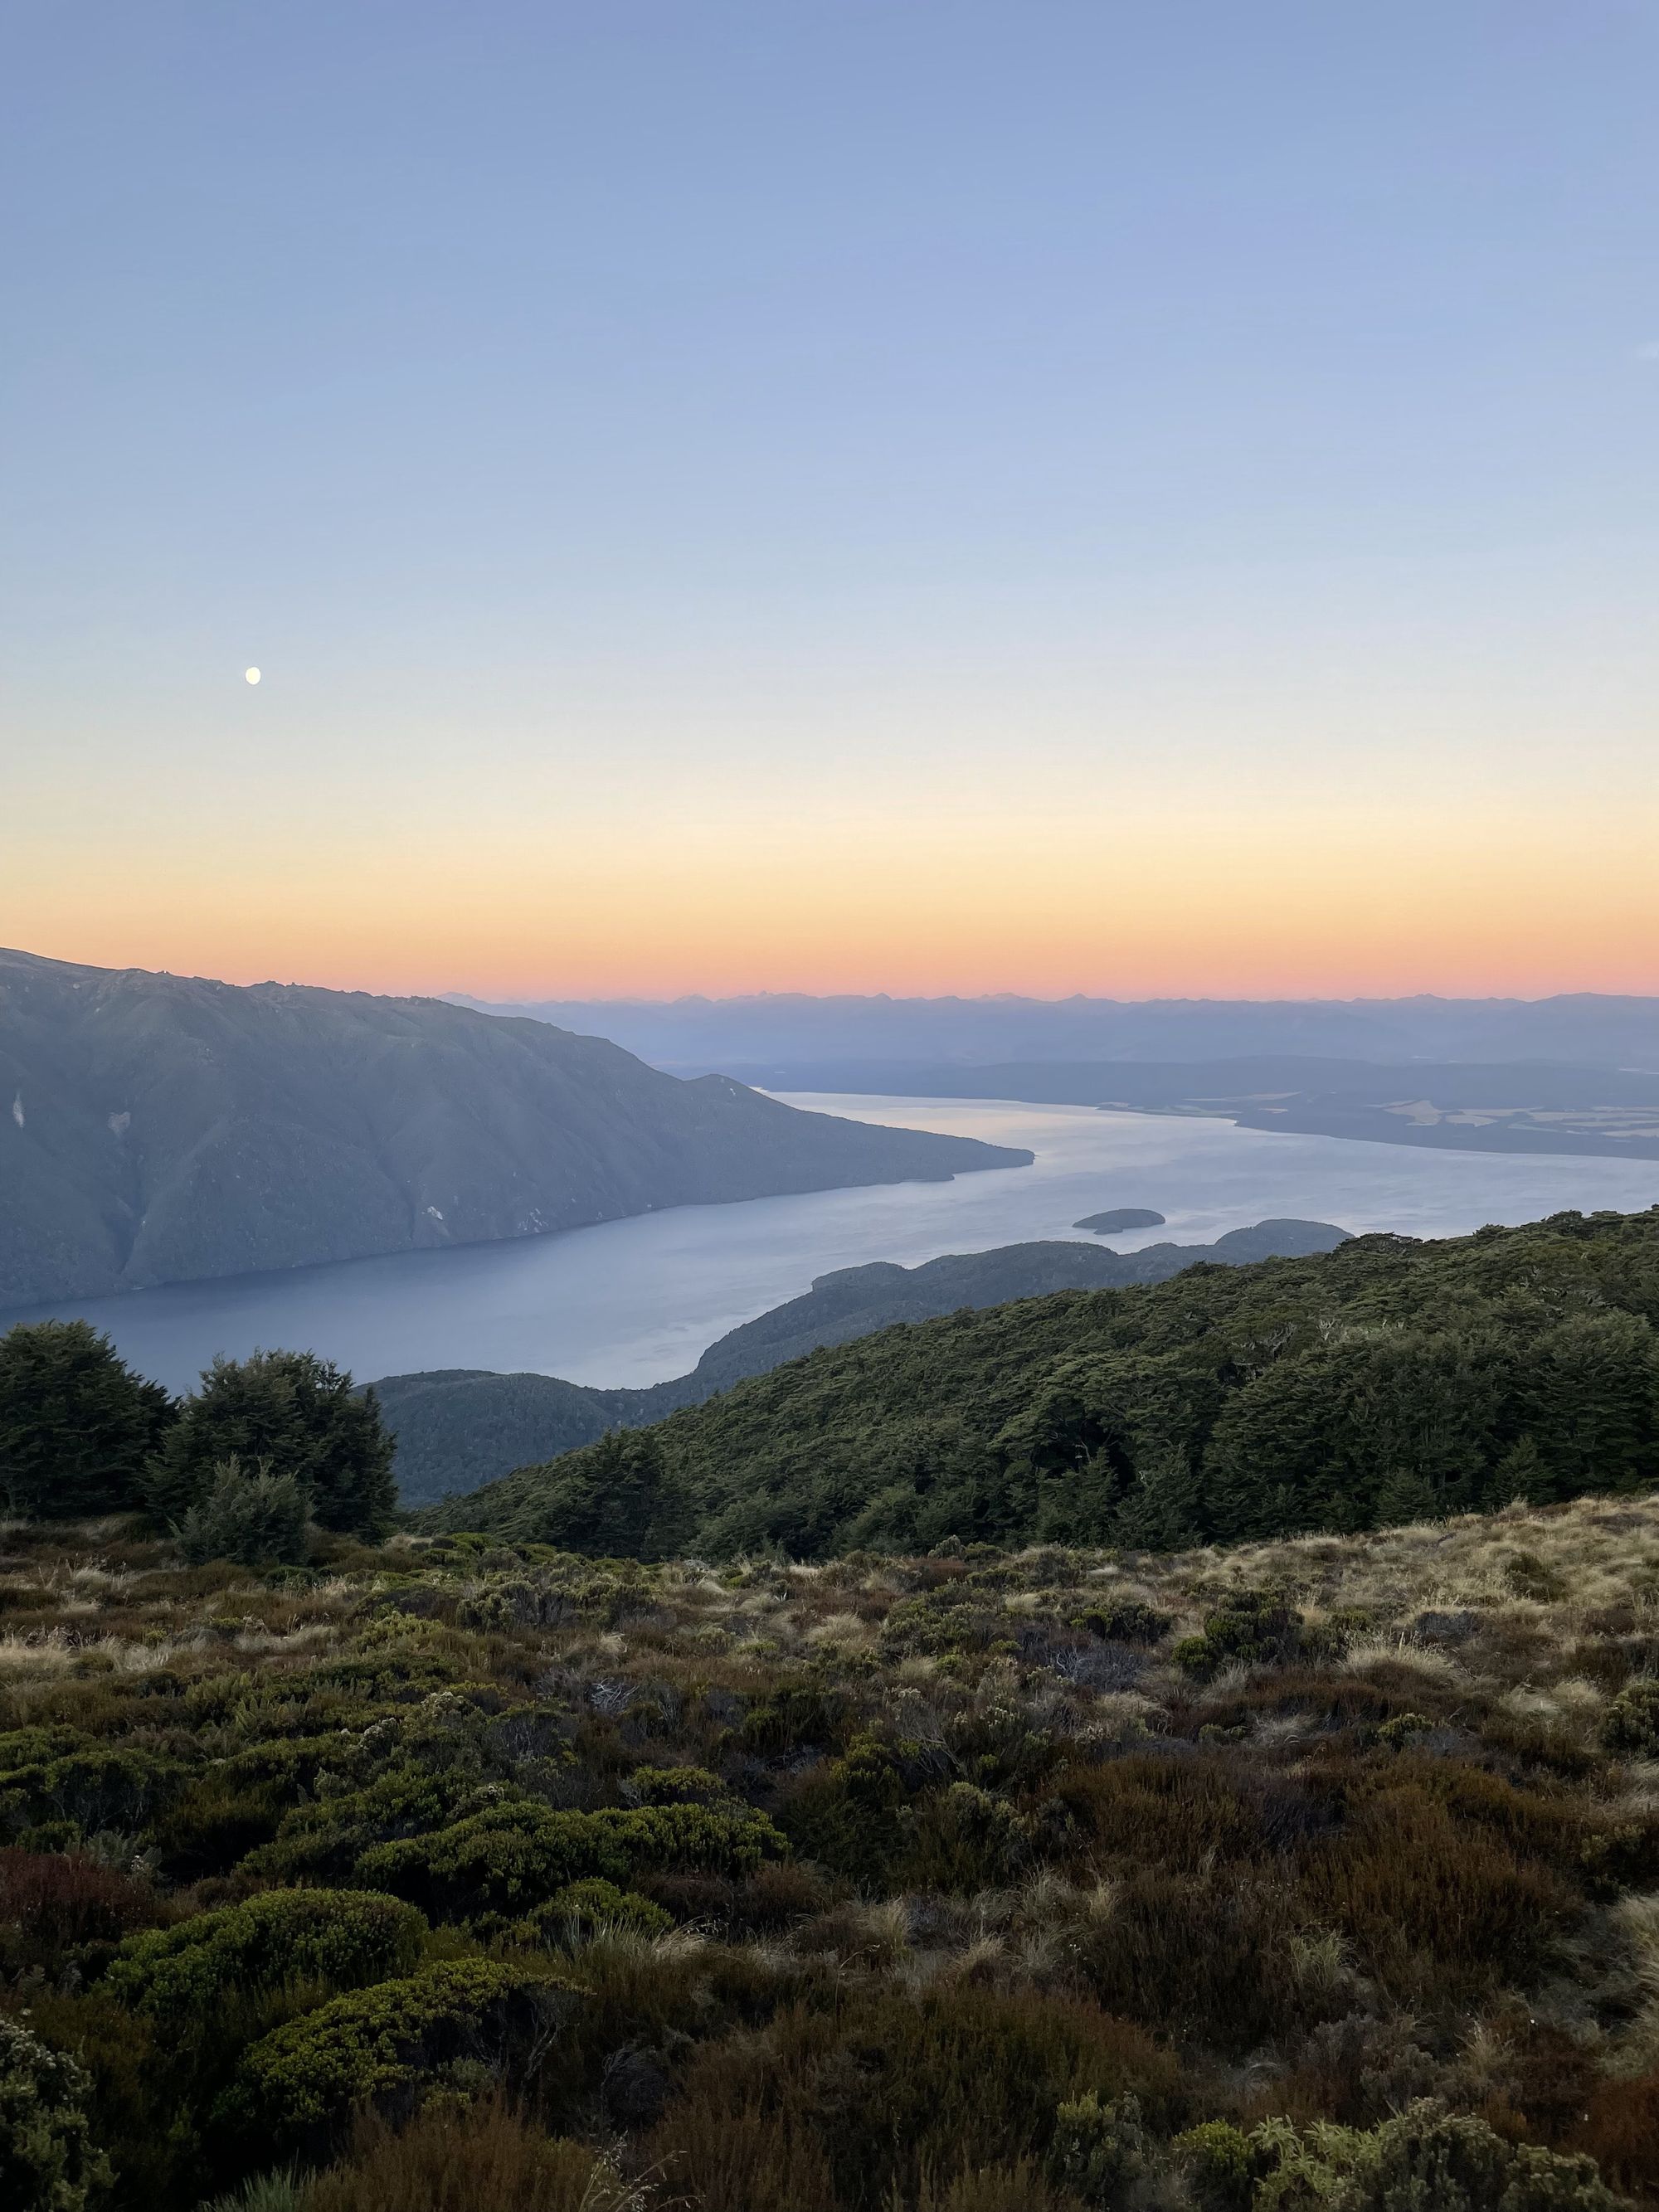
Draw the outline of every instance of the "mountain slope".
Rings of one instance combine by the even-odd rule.
[[[0,1306],[575,1226],[650,1210],[1028,1164],[1030,1154],[962,1139],[873,1127],[789,1109],[720,1075],[683,1082],[649,1068],[615,1045],[528,1020],[499,1019],[443,1002],[100,969],[0,951]]]
[[[1559,1214],[1540,1224],[1433,1243],[1380,1235],[1358,1238],[1322,1256],[1237,1268],[1192,1268],[1159,1286],[1060,1294],[892,1328],[796,1361],[666,1420],[628,1445],[630,1480],[658,1490],[662,1545],[717,1556],[775,1545],[799,1558],[873,1547],[927,1548],[945,1540],[1114,1541],[1148,1547],[1366,1527],[1528,1498],[1536,1501],[1654,1483],[1659,1471],[1659,1208],[1637,1216]],[[574,1526],[605,1532],[601,1492],[618,1474],[611,1439],[440,1508],[428,1525],[565,1543]]]
[[[1300,1255],[1332,1249],[1347,1233],[1325,1224],[1280,1219],[1234,1230],[1206,1246],[1164,1243],[1127,1255],[1070,1241],[1030,1243],[975,1254],[947,1255],[911,1268],[878,1262],[825,1273],[807,1292],[716,1340],[690,1374],[643,1389],[592,1389],[537,1373],[500,1374],[475,1370],[425,1371],[384,1378],[374,1385],[385,1417],[398,1438],[397,1479],[404,1502],[414,1505],[474,1488],[534,1461],[546,1461],[596,1439],[611,1427],[644,1425],[821,1346],[837,1345],[892,1325],[1068,1289],[1118,1286],[1162,1280],[1196,1264],[1243,1265],[1275,1254]]]

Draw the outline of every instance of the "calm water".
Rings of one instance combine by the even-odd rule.
[[[140,1370],[181,1389],[217,1352],[240,1357],[258,1346],[314,1348],[364,1377],[438,1366],[538,1370],[592,1384],[643,1384],[685,1372],[715,1336],[802,1291],[825,1270],[882,1258],[908,1264],[944,1254],[1073,1234],[1075,1218],[1112,1206],[1146,1206],[1165,1213],[1169,1227],[1110,1241],[1121,1249],[1166,1238],[1195,1242],[1267,1216],[1328,1220],[1347,1228],[1447,1236],[1493,1222],[1518,1223],[1564,1207],[1638,1209],[1659,1201],[1659,1162],[1481,1156],[1242,1130],[1230,1123],[995,1102],[802,1096],[791,1102],[851,1116],[1024,1145],[1037,1154],[1034,1167],[966,1176],[949,1184],[909,1184],[672,1211],[541,1238],[343,1263],[199,1285],[175,1286],[50,1309],[92,1318]]]

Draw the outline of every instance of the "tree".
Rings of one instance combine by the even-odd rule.
[[[80,1320],[15,1326],[0,1341],[0,1492],[9,1512],[33,1518],[70,1519],[134,1507],[140,1502],[143,1469],[174,1416],[175,1407],[163,1388],[138,1376],[121,1360],[108,1338]]]
[[[605,1557],[658,1559],[674,1547],[684,1517],[684,1500],[678,1488],[665,1480],[659,1443],[650,1431],[632,1433],[613,1431],[581,1454],[570,1455],[549,1488],[544,1540],[572,1552]]]
[[[1614,1311],[1574,1315],[1539,1339],[1529,1376],[1531,1429],[1545,1463],[1566,1496],[1588,1489],[1636,1490],[1651,1481],[1659,1465],[1659,1348],[1647,1319],[1637,1314]]]
[[[397,1500],[392,1473],[393,1440],[384,1428],[374,1391],[355,1392],[350,1376],[311,1352],[257,1352],[242,1362],[219,1359],[204,1373],[200,1390],[186,1401],[145,1474],[145,1500],[157,1518],[175,1526],[215,1488],[223,1462],[264,1463],[269,1476],[291,1478],[307,1495],[311,1516],[324,1528],[377,1539],[391,1528]]]
[[[1124,1496],[1112,1530],[1114,1540],[1132,1549],[1173,1552],[1203,1541],[1201,1487],[1186,1452],[1179,1444],[1150,1444],[1138,1466],[1135,1482]]]

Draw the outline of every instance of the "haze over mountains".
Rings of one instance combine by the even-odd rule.
[[[683,1081],[649,1067],[615,1044],[527,1019],[499,1019],[437,1000],[394,999],[267,983],[250,988],[134,969],[106,970],[0,951],[0,1307],[578,1226],[663,1207],[916,1179],[1030,1163],[1028,1152],[797,1111],[719,1074]]]
[[[1142,1113],[1213,1115],[1268,1133],[1325,1135],[1439,1149],[1659,1159],[1659,1073],[1606,1066],[1522,1062],[1385,1063],[1280,1055],[1201,1061],[1060,1061],[965,1066],[953,1064],[831,1063],[794,1070],[788,1087],[811,1092],[999,1099],[1112,1108]]]
[[[974,1065],[1052,1060],[1205,1060],[1281,1054],[1375,1061],[1528,1061],[1659,1070],[1659,999],[1583,993],[1533,1000],[1457,1000],[1424,995],[1394,1000],[1158,1000],[1136,1002],[1078,996],[1054,1001],[1017,996],[914,998],[769,994],[730,998],[688,997],[668,1002],[540,1000],[496,1006],[454,994],[456,1002],[598,1031],[661,1066],[693,1071],[719,1066],[757,1079],[846,1062]]]
[[[1577,994],[1540,1000],[1167,1001],[829,999],[788,996],[586,1007],[581,1015],[665,1067],[696,1068],[711,1052],[742,1079],[781,1091],[1006,1099],[1224,1115],[1253,1128],[1449,1149],[1659,1158],[1659,1000]],[[578,1010],[550,1003],[525,1009],[536,1018],[571,1018]]]

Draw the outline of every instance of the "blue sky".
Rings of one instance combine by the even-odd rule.
[[[1536,965],[1538,854],[1561,829],[1569,878],[1554,935],[1608,981],[1646,924],[1628,841],[1653,824],[1659,379],[1659,12],[1634,0],[1493,4],[860,4],[43,5],[23,0],[3,30],[6,706],[15,807],[0,832],[0,937],[76,957],[440,986],[803,983],[1162,988],[1204,953],[1185,936],[1152,948],[1109,907],[1056,914],[1018,950],[986,880],[1036,881],[1045,852],[1134,842],[1133,896],[1192,902],[1227,825],[1294,852],[1309,838],[1360,832],[1357,900],[1414,864],[1437,896],[1457,841],[1509,840],[1482,903],[1505,899]],[[640,866],[674,874],[672,957],[658,916],[604,943],[576,918]],[[372,923],[352,901],[404,856],[434,879],[432,896]],[[580,857],[544,908],[498,893],[538,853]],[[1261,937],[1259,982],[1293,982],[1296,915]],[[1376,980],[1377,933],[1352,915],[1354,983]],[[890,894],[896,868],[917,885],[914,930]],[[758,867],[757,904],[733,906],[732,876]]]

